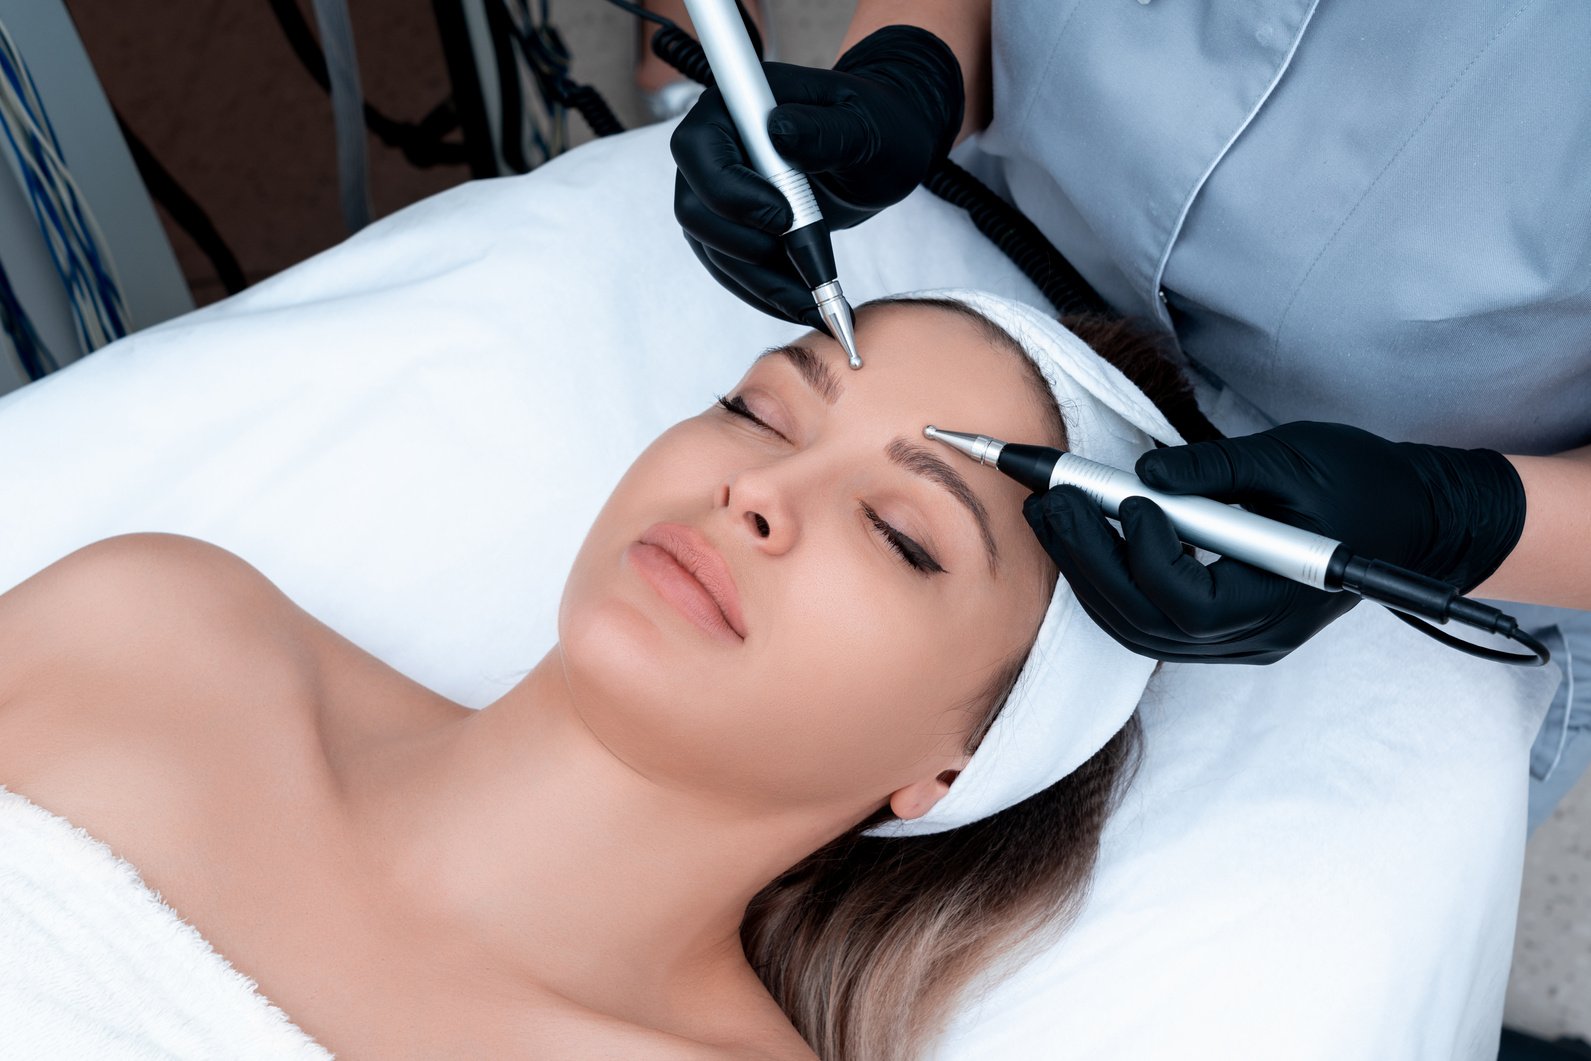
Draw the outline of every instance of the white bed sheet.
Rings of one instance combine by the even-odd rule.
[[[561,582],[590,520],[632,457],[666,425],[700,409],[733,383],[756,351],[797,333],[728,297],[699,269],[672,220],[667,127],[652,127],[585,147],[526,177],[474,183],[422,202],[237,297],[129,338],[0,400],[0,589],[84,544],[118,533],[160,529],[214,541],[254,564],[308,611],[407,675],[468,706],[485,706],[512,685],[551,643]],[[1477,1059],[1494,1057],[1511,954],[1525,834],[1527,754],[1558,675],[1485,663],[1445,650],[1365,605],[1275,667],[1166,667],[1143,708],[1149,753],[1124,807],[1109,825],[1090,903],[1061,941],[958,1012],[935,1058],[1120,1058]],[[921,192],[857,230],[837,234],[836,251],[851,300],[925,287],[974,286],[1041,304],[1035,289],[951,207]]]

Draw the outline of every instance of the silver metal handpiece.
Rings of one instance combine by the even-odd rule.
[[[924,427],[924,435],[930,439],[942,442],[963,453],[980,464],[997,464],[998,456],[1005,443],[989,437],[942,430],[932,425]]]
[[[924,429],[925,436],[953,447],[979,463],[990,464],[1037,492],[1062,483],[1077,486],[1098,503],[1109,517],[1117,518],[1121,502],[1134,495],[1149,498],[1158,504],[1170,520],[1180,540],[1316,588],[1334,590],[1342,587],[1327,584],[1327,568],[1342,542],[1201,496],[1166,494],[1149,487],[1131,473],[1048,447],[1006,443],[990,437],[943,430],[930,426]]]
[[[783,236],[793,264],[811,290],[822,320],[845,351],[852,369],[863,367],[855,343],[853,312],[838,282],[827,227],[805,174],[778,155],[767,132],[767,120],[776,103],[734,0],[684,0],[720,92],[731,115],[753,168],[783,194],[792,209],[792,224]]]
[[[861,369],[862,362],[857,352],[852,309],[843,294],[838,279],[815,288],[813,293],[821,317],[831,333],[846,352],[851,369]]]

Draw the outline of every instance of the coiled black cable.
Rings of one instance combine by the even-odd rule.
[[[705,86],[714,85],[713,74],[700,43],[675,24],[670,23],[660,27],[653,35],[650,46],[654,54],[668,63],[685,76]]]
[[[930,192],[967,212],[977,229],[993,242],[1041,291],[1060,316],[1084,313],[1114,316],[1113,311],[1069,262],[1025,215],[1006,202],[973,175],[948,158],[940,158],[922,182]]]
[[[597,90],[590,85],[575,85],[564,94],[565,104],[577,110],[595,135],[601,137],[623,132],[624,126]]]

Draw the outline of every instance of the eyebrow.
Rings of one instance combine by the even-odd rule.
[[[833,405],[843,393],[843,387],[830,365],[808,347],[797,344],[787,344],[770,348],[757,357],[759,361],[772,356],[783,356],[794,366],[807,384],[829,405]]]
[[[976,523],[984,546],[991,576],[996,574],[998,567],[998,548],[991,529],[986,508],[962,476],[948,463],[922,446],[898,436],[886,446],[886,453],[893,462],[908,471],[940,485],[968,511]]]
[[[948,463],[926,448],[903,437],[897,437],[886,446],[885,451],[890,460],[905,470],[935,483],[944,489],[967,510],[976,523],[984,546],[991,576],[997,573],[999,556],[986,508],[963,476]],[[797,344],[785,344],[770,348],[759,355],[758,361],[771,356],[783,357],[793,365],[806,383],[830,406],[842,395],[844,389],[832,367],[808,347]]]

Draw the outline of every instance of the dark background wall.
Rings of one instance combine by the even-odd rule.
[[[298,61],[264,0],[69,0],[68,7],[109,98],[136,134],[209,215],[252,283],[339,241],[346,235],[339,209],[330,100]],[[392,118],[416,122],[450,91],[430,0],[349,0],[365,97]],[[469,177],[463,165],[416,170],[400,154],[368,136],[373,214],[378,217]],[[190,239],[161,215],[197,302],[214,301],[224,293],[212,267]],[[310,4],[299,5],[313,24]]]

